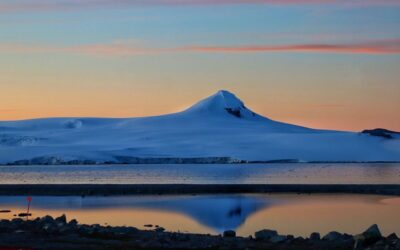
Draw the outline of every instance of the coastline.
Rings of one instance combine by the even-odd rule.
[[[220,194],[243,193],[303,193],[307,194],[318,193],[339,194],[337,193],[350,194],[372,194],[400,196],[400,184],[0,184],[0,195],[6,196],[17,195],[70,196],[90,196],[133,195],[148,195],[191,194]]]
[[[164,228],[158,227],[153,230],[142,230],[132,227],[120,227],[102,226],[97,224],[91,225],[80,224],[75,219],[68,221],[65,215],[55,218],[47,216],[30,220],[25,220],[18,218],[11,220],[0,220],[0,248],[13,249],[94,249],[98,250],[107,249],[222,249],[324,249],[400,249],[400,240],[395,233],[385,236],[381,234],[379,227],[375,224],[359,234],[353,235],[332,231],[323,236],[316,231],[306,238],[289,235],[280,235],[276,230],[265,229],[255,232],[254,236],[242,237],[236,236],[236,232],[231,230],[224,231],[222,235],[212,235],[175,232],[166,232]]]
[[[398,164],[400,161],[391,160],[391,161],[380,160],[376,161],[307,161],[295,159],[260,160],[244,160],[228,157],[210,157],[188,158],[153,158],[121,157],[119,161],[107,161],[85,160],[65,160],[54,157],[40,157],[27,160],[20,160],[0,163],[0,166],[46,166],[50,165],[59,166],[68,166],[72,165],[79,166],[96,165],[101,166],[124,165],[152,165],[175,164],[179,165],[192,164],[200,165],[205,164],[232,164],[236,165],[247,164]]]

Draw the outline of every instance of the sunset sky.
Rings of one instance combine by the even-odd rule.
[[[367,128],[382,127],[400,131],[400,0],[164,0],[0,0],[0,121],[43,117],[78,116],[117,117],[150,116],[180,111],[220,89],[226,89],[236,94],[252,110],[271,119],[312,127],[356,131]]]

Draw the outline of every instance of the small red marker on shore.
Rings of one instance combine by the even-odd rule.
[[[32,201],[32,197],[28,196],[27,199],[28,203],[27,214],[27,218],[29,216],[30,206],[30,205]]]

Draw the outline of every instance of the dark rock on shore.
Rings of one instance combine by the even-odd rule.
[[[65,215],[55,218],[48,216],[31,220],[24,220],[17,218],[10,220],[0,220],[0,248],[24,248],[61,250],[76,249],[98,250],[121,249],[246,249],[271,249],[284,250],[298,249],[302,250],[309,249],[313,250],[322,249],[330,250],[337,249],[400,249],[400,241],[396,235],[392,234],[387,237],[381,235],[378,227],[374,225],[361,234],[354,236],[331,231],[321,239],[319,233],[312,233],[309,238],[295,237],[291,235],[279,235],[277,231],[265,229],[257,232],[254,237],[237,237],[235,231],[231,230],[226,231],[222,235],[206,235],[171,232],[165,232],[163,227],[158,227],[153,230],[142,230],[132,227],[118,227],[104,226],[97,224],[90,225],[80,224],[75,220],[68,221]]]
[[[321,238],[319,233],[317,232],[313,232],[312,234],[311,232],[310,239],[311,240],[315,240],[313,241],[317,240],[320,240]]]
[[[39,223],[46,224],[54,223],[53,222],[54,220],[52,216],[47,215],[41,218],[39,218]],[[35,221],[37,220],[36,218]]]
[[[333,241],[343,240],[343,235],[341,233],[334,231],[327,233],[322,239],[324,240]]]
[[[20,213],[19,212],[18,217],[23,217],[32,216],[32,214],[30,213]]]
[[[281,243],[286,241],[287,237],[282,235],[277,235],[272,237],[268,240],[272,243]]]
[[[355,244],[355,249],[361,249],[366,246],[371,245],[378,242],[382,240],[383,238],[379,229],[377,225],[375,224],[362,233],[354,236]],[[394,238],[393,234],[390,238]],[[387,238],[389,240],[390,240],[388,236]],[[383,242],[379,243],[382,244]]]
[[[375,224],[374,224],[361,234],[364,236],[366,244],[374,243],[380,240],[382,237],[381,233],[377,225]]]
[[[66,224],[67,222],[66,215],[65,214],[61,215],[61,216],[56,218],[55,220],[56,222]]]
[[[273,230],[266,229],[259,231],[255,233],[255,236],[256,240],[268,240],[273,237],[278,235],[277,231]]]
[[[236,232],[232,230],[228,230],[223,232],[223,237],[229,237],[227,238],[232,237],[236,237]]]
[[[390,234],[388,237],[387,235],[387,239],[392,240],[398,240],[399,239],[397,235],[394,233]]]

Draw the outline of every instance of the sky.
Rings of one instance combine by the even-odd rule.
[[[157,115],[180,111],[221,89],[232,91],[252,110],[271,119],[317,128],[358,131],[363,129],[380,127],[400,131],[400,0],[85,0],[0,0],[0,120],[14,120],[47,117],[129,117]]]

